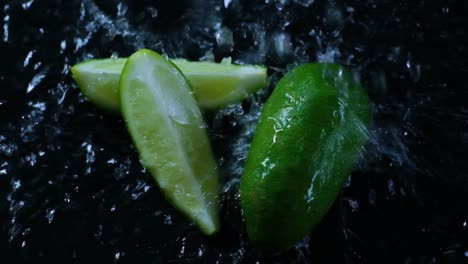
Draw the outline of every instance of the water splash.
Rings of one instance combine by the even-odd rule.
[[[285,255],[303,263],[320,254],[321,245],[315,245],[317,238],[332,238],[344,242],[326,248],[353,258],[368,251],[355,237],[369,237],[368,230],[360,230],[354,221],[367,214],[379,224],[385,223],[373,211],[392,207],[411,208],[410,203],[429,202],[419,196],[411,197],[425,185],[415,185],[414,174],[424,172],[426,182],[434,178],[434,172],[420,165],[424,158],[413,151],[415,147],[434,140],[428,129],[423,130],[415,120],[429,120],[436,126],[442,124],[445,118],[465,123],[468,112],[463,109],[452,112],[448,109],[436,109],[431,106],[435,100],[446,100],[441,91],[449,91],[450,86],[446,80],[427,85],[427,61],[418,50],[395,38],[389,43],[377,42],[387,37],[381,35],[384,30],[398,36],[399,24],[409,30],[417,16],[395,23],[407,9],[416,10],[406,3],[390,8],[388,20],[374,15],[381,3],[345,3],[341,6],[305,0],[279,1],[227,1],[215,3],[206,20],[197,6],[175,18],[179,23],[167,33],[156,26],[165,15],[164,8],[158,5],[142,7],[134,3],[119,1],[110,8],[99,1],[63,1],[69,20],[59,19],[53,22],[67,24],[55,33],[49,26],[34,27],[24,24],[33,32],[27,36],[33,41],[22,40],[25,50],[12,65],[19,64],[18,76],[10,79],[24,79],[20,86],[12,80],[10,87],[18,86],[31,103],[21,101],[14,90],[6,90],[15,96],[0,99],[1,111],[19,105],[10,112],[19,116],[14,122],[10,114],[0,116],[8,119],[0,129],[0,179],[8,179],[5,211],[8,216],[4,230],[12,246],[25,249],[23,257],[32,258],[39,253],[51,256],[51,252],[39,252],[32,242],[40,236],[43,222],[54,235],[60,235],[58,226],[65,221],[74,229],[81,230],[81,226],[94,226],[98,232],[97,243],[112,249],[110,259],[123,261],[123,247],[146,258],[180,252],[180,241],[184,240],[184,253],[175,263],[195,255],[227,262],[265,262],[249,245],[242,230],[237,191],[248,150],[263,103],[271,89],[243,103],[214,113],[216,117],[208,126],[215,141],[222,145],[218,162],[223,170],[223,218],[223,236],[229,237],[227,244],[215,245],[208,243],[185,221],[178,221],[177,215],[158,193],[152,180],[139,164],[121,118],[100,111],[85,101],[71,81],[68,71],[69,66],[85,58],[108,57],[112,54],[126,56],[141,46],[188,58],[218,60],[227,53],[237,63],[258,63],[268,65],[273,85],[289,69],[299,62],[313,61],[342,63],[359,71],[364,85],[374,101],[375,124],[371,130],[370,141],[344,192],[341,206],[337,212],[343,219],[339,226],[326,227],[335,220],[333,213],[322,228],[329,231],[342,227],[342,235],[322,234],[317,230]],[[3,8],[1,40],[9,46],[16,37],[13,27],[22,20],[7,3]],[[37,12],[38,1],[21,1],[15,4],[22,13]],[[449,16],[457,10],[444,6],[436,10],[435,16]],[[450,29],[441,24],[436,39],[452,37]],[[72,238],[85,241],[87,231],[81,234],[67,233]],[[410,93],[402,90],[412,90],[408,83],[425,90]],[[446,139],[457,138],[457,129],[452,129]],[[124,235],[136,248],[121,242]],[[441,237],[437,232],[425,229],[428,235]],[[460,248],[453,249],[463,257],[466,249]],[[466,220],[455,225],[466,230]],[[137,230],[143,228],[148,236],[139,235]],[[50,46],[54,49],[56,56],[50,56]],[[382,242],[390,236],[383,231]],[[85,249],[93,250],[92,246],[83,243]],[[438,146],[432,151],[444,153]],[[455,162],[442,156],[443,162]],[[466,134],[460,142],[468,142]],[[419,220],[410,220],[415,227]],[[452,230],[442,229],[452,236]],[[437,190],[430,195],[437,196]]]

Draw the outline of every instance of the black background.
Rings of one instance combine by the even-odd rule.
[[[0,78],[0,263],[131,263],[192,262],[251,263],[255,261],[285,263],[461,263],[468,262],[468,185],[467,156],[468,129],[467,86],[468,4],[464,1],[316,1],[309,5],[302,5],[308,1],[233,1],[226,9],[221,1],[116,1],[67,1],[63,0],[1,1],[0,20]],[[293,62],[322,60],[327,48],[338,52],[332,59],[358,71],[374,105],[373,137],[363,158],[350,177],[335,205],[319,227],[299,246],[286,252],[258,252],[245,239],[235,184],[223,191],[223,230],[214,238],[206,238],[168,205],[147,173],[143,172],[120,117],[100,110],[84,99],[80,94],[67,69],[70,65],[89,57],[109,57],[114,52],[125,57],[142,46],[173,56],[196,60],[206,58],[206,52],[212,50],[216,61],[228,55],[240,63],[259,63],[267,65],[272,78],[272,87]],[[240,111],[247,115],[256,108],[250,99],[235,111],[208,113],[206,117],[215,149],[226,181],[236,177],[227,164],[236,157],[228,147],[232,137],[239,137],[244,125],[238,121]],[[232,30],[234,43],[219,44],[216,40],[218,25]],[[290,37],[290,49],[280,53],[275,47],[274,36],[283,32]],[[119,15],[123,5],[129,8]],[[44,76],[34,85],[33,79]]]

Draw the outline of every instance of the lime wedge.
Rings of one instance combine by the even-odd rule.
[[[182,74],[175,65],[155,52],[148,50],[140,50],[132,55],[125,64],[120,81],[120,96],[123,116],[131,136],[139,152],[142,163],[154,177],[162,191],[170,202],[197,225],[203,233],[209,235],[214,233],[219,229],[217,197],[218,193],[218,177],[216,165],[213,156],[202,115],[188,83]]]
[[[78,64],[70,68],[71,71],[74,78],[84,95],[93,103],[103,108],[113,111],[120,111],[119,84],[120,75],[127,59],[118,58],[120,59],[99,59],[86,61]]]
[[[231,64],[228,60],[221,63],[207,62],[195,62],[182,59],[171,60],[183,73],[190,84],[200,107],[206,110],[221,108],[231,104],[240,102],[249,95],[267,86],[267,70],[264,66],[246,65],[239,65]],[[118,87],[120,75],[125,64],[126,58],[111,59],[96,59],[83,62],[71,67],[71,71],[73,76],[81,90],[88,99],[97,105],[113,111],[119,111],[119,105]]]

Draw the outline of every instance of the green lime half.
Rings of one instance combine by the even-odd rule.
[[[368,137],[367,129],[371,119],[371,108],[367,94],[353,74],[345,68],[335,64],[309,63],[298,66],[287,73],[279,82],[265,104],[250,148],[240,185],[240,203],[245,218],[248,236],[252,242],[261,247],[281,249],[288,249],[309,233],[321,220],[332,206],[362,149]]]
[[[194,62],[181,59],[171,60],[183,73],[190,84],[196,98],[201,108],[206,109],[215,109],[224,107],[230,104],[237,103],[241,101],[251,94],[267,86],[267,70],[264,66],[244,65],[236,65],[225,61],[221,63],[207,62]],[[86,61],[71,67],[71,71],[73,76],[81,90],[89,100],[101,107],[114,111],[119,111],[120,107],[118,89],[120,75],[127,59],[124,58],[114,59],[98,59]]]
[[[132,55],[125,64],[120,81],[120,93],[122,113],[131,136],[139,152],[142,163],[154,177],[162,191],[170,202],[197,225],[204,233],[209,235],[215,233],[219,229],[217,196],[219,187],[217,170],[208,138],[204,122],[198,105],[184,76],[175,65],[155,52],[148,50],[140,50]]]

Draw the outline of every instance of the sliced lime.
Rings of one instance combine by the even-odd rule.
[[[70,69],[78,85],[83,93],[90,101],[99,106],[112,111],[120,111],[119,84],[120,75],[127,59],[97,59],[87,61],[77,64]]]
[[[267,70],[264,66],[244,65],[237,65],[224,61],[223,63],[205,62],[195,62],[182,59],[171,60],[183,73],[190,84],[197,100],[201,108],[206,109],[215,109],[224,107],[229,104],[237,103],[241,101],[251,94],[267,86]],[[79,63],[71,68],[72,73],[78,85],[88,99],[97,105],[113,111],[119,111],[119,106],[118,87],[120,75],[127,59],[123,58],[115,59],[110,59],[97,59]]]
[[[131,136],[139,152],[142,163],[154,177],[162,191],[171,203],[194,222],[205,234],[212,234],[219,229],[217,196],[218,192],[218,178],[216,166],[211,149],[202,115],[188,83],[182,74],[175,65],[158,54],[149,50],[140,50],[132,55],[125,64],[120,81],[120,93],[122,113]]]

